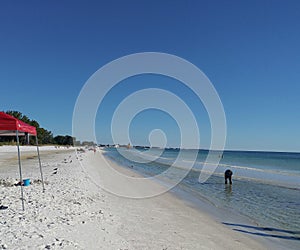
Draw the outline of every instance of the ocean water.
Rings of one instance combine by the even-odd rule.
[[[219,152],[212,152],[213,157],[219,158],[220,162],[217,166],[206,161],[206,166],[216,167],[214,173],[203,183],[199,183],[199,175],[202,169],[209,151],[203,150],[185,150],[181,160],[176,162],[180,151],[177,149],[167,149],[162,152],[153,150],[150,152],[141,148],[137,153],[132,150],[120,149],[128,155],[134,156],[131,161],[122,156],[116,149],[110,148],[105,150],[105,155],[123,166],[132,168],[136,171],[145,176],[154,176],[163,173],[175,163],[175,170],[173,174],[181,175],[185,167],[184,162],[194,162],[193,167],[177,187],[190,193],[195,199],[200,198],[206,200],[215,206],[234,211],[250,219],[256,225],[262,227],[289,233],[298,236],[293,238],[299,242],[300,226],[300,153],[232,151],[224,151],[223,155]],[[224,171],[229,168],[233,173],[233,185],[224,185]],[[152,160],[147,163],[141,163],[142,160]],[[151,157],[157,153],[160,157]]]

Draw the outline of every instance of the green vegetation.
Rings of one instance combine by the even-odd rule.
[[[64,136],[59,135],[55,137],[54,136],[53,140],[55,144],[62,145],[73,145],[73,141],[74,141],[73,137],[72,137],[68,135]]]
[[[40,127],[39,123],[35,120],[30,119],[25,115],[18,111],[7,111],[6,113],[30,125],[36,127],[39,144],[48,144],[69,145],[73,145],[74,138],[68,135],[65,136],[59,135],[54,138],[52,132]],[[0,136],[0,145],[8,144],[12,144],[14,142],[16,138],[13,136]],[[20,143],[23,144],[27,144],[26,142],[26,138],[24,137],[20,137]],[[29,144],[34,145],[35,143],[35,139],[34,137],[30,137]]]

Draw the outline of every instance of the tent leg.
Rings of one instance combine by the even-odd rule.
[[[43,176],[42,167],[40,157],[39,147],[38,144],[38,139],[36,135],[36,142],[38,157],[40,170],[41,178],[42,182],[43,192],[45,192],[45,189]]]
[[[21,162],[20,151],[19,142],[19,138],[18,129],[16,132],[17,145],[18,153],[19,168],[20,180],[21,193],[22,207],[23,211],[25,210],[24,203],[23,185],[22,173]]]

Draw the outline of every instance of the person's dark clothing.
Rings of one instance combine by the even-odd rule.
[[[229,183],[232,184],[232,174],[233,174],[231,170],[227,169],[229,170],[226,170],[224,175],[225,179],[225,184],[227,184],[227,180],[229,180]]]

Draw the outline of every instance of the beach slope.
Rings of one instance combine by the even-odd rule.
[[[1,203],[8,206],[9,209],[0,211],[0,245],[9,249],[266,249],[262,245],[245,235],[233,231],[227,227],[215,221],[206,214],[189,206],[169,193],[146,199],[137,199],[123,198],[110,193],[101,188],[101,181],[112,181],[120,188],[135,188],[127,183],[115,181],[108,175],[101,175],[101,166],[107,164],[101,152],[87,152],[76,154],[75,150],[59,151],[54,150],[50,153],[43,154],[42,161],[46,184],[46,190],[43,194],[39,178],[38,164],[36,157],[30,157],[23,159],[23,174],[25,178],[29,176],[33,184],[24,188],[25,194],[25,209],[23,213],[20,198],[20,188],[13,185],[13,181],[17,179],[17,160],[10,158],[6,160],[3,154],[1,161],[1,188],[0,195]],[[136,176],[134,172],[122,169],[116,165],[112,166],[127,175]]]

